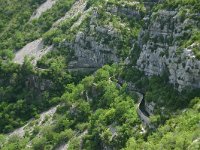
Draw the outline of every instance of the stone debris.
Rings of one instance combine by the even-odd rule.
[[[47,10],[52,8],[52,6],[59,0],[46,0],[46,2],[45,2],[37,8],[37,9],[32,15],[30,19],[30,20],[37,19],[42,15],[42,13],[46,12]]]
[[[44,47],[44,44],[42,38],[39,39],[34,41],[30,43],[29,43],[20,50],[16,52],[14,60],[13,60],[14,62],[19,64],[23,64],[25,57],[32,58],[33,58],[32,63],[34,65],[36,65],[37,61],[42,58],[45,54],[53,49],[53,46],[50,46]]]
[[[26,57],[33,58],[32,63],[34,65],[36,65],[37,61],[41,59],[44,55],[53,49],[53,46],[50,46],[44,47],[44,43],[42,38],[41,38],[29,43],[20,50],[16,52],[15,57],[13,61],[16,63],[21,64],[23,64],[25,56]],[[84,0],[78,0],[78,1],[74,3],[74,4],[68,12],[66,13],[65,17],[62,18],[56,22],[50,30],[52,30],[56,25],[65,20],[71,17],[73,17],[84,11],[86,5],[86,1]],[[41,12],[44,12],[45,8],[51,8],[47,6],[49,6],[55,3],[58,0],[48,0],[38,8],[38,10],[40,13],[41,16]],[[39,17],[39,14],[34,17]]]
[[[70,18],[74,17],[79,14],[82,14],[84,12],[87,2],[86,0],[77,0],[71,8],[65,15],[65,16],[56,21],[53,25],[53,27],[57,26],[58,25],[65,20],[66,20]]]
[[[169,82],[173,84],[177,87],[179,91],[186,87],[200,88],[200,62],[195,56],[192,50],[195,45],[193,44],[187,48],[182,49],[180,53],[178,53],[178,39],[182,37],[186,34],[190,34],[191,30],[185,30],[186,27],[191,24],[195,24],[195,21],[191,19],[186,19],[183,23],[180,21],[180,17],[176,11],[169,11],[163,10],[155,14],[153,14],[150,20],[150,23],[147,28],[143,30],[140,34],[139,41],[142,51],[138,60],[137,61],[137,65],[139,69],[144,71],[146,75],[150,76],[154,75],[158,75],[167,74],[169,77]],[[200,47],[200,44],[195,46]],[[154,15],[158,15],[155,18]]]
[[[40,117],[41,118],[37,119],[38,123],[37,126],[39,126],[43,125],[43,123],[46,117],[49,117],[49,119],[52,118],[56,111],[58,106],[60,105],[58,105],[54,107],[45,112],[44,112],[39,115]],[[29,120],[27,124],[20,128],[15,130],[7,135],[9,135],[9,137],[16,135],[19,137],[23,137],[25,134],[26,127],[28,127],[34,119],[30,119],[32,120]],[[28,128],[29,131],[32,131],[33,130],[33,126],[31,127],[32,129]]]

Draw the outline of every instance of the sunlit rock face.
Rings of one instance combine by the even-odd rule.
[[[152,14],[151,16],[146,18],[146,26],[140,34],[139,40],[139,44],[141,49],[141,53],[139,59],[137,60],[137,64],[138,68],[144,71],[146,75],[150,76],[153,75],[159,75],[166,74],[169,78],[170,83],[174,84],[180,92],[184,87],[189,87],[200,88],[200,62],[195,56],[192,50],[194,46],[195,47],[200,48],[200,44],[194,43],[186,48],[180,48],[180,40],[187,36],[189,37],[191,33],[191,29],[187,27],[194,25],[198,25],[198,21],[193,19],[189,18],[183,20],[178,12],[179,11],[173,11],[161,10],[156,13]]]

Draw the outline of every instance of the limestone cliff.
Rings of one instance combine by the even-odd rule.
[[[144,14],[145,9],[142,3],[136,2],[132,2],[125,4],[118,4],[109,2],[100,7],[94,7],[88,15],[86,26],[83,30],[78,32],[75,36],[75,40],[71,43],[66,42],[66,45],[70,45],[70,46],[74,51],[74,59],[69,64],[69,68],[99,68],[104,65],[115,62],[117,63],[126,58],[132,45],[133,36],[137,34],[132,30],[134,29],[138,31],[140,27],[136,26],[131,29],[131,23],[136,20],[138,20],[138,25],[140,20]]]
[[[91,69],[96,69],[101,67],[106,64],[123,61],[129,56],[129,61],[125,61],[126,63],[134,62],[134,64],[148,76],[155,75],[161,75],[165,74],[168,76],[170,83],[174,84],[180,91],[185,87],[189,87],[200,88],[200,68],[199,53],[200,45],[198,40],[200,24],[199,20],[199,11],[196,7],[189,3],[183,3],[179,1],[148,0],[144,1],[103,1],[98,5],[92,5],[88,6],[88,1],[82,0],[76,2],[65,16],[58,20],[50,31],[58,30],[58,37],[52,37],[46,41],[61,40],[57,43],[50,43],[54,46],[47,47],[45,50],[36,44],[33,48],[31,42],[16,54],[14,61],[19,63],[23,63],[24,55],[32,55],[38,58],[35,62],[52,49],[56,49],[56,44],[63,45],[67,50],[68,48],[75,53],[71,58],[68,64],[68,69],[80,69],[84,70]],[[72,19],[77,16],[77,20],[73,22],[65,32],[61,33],[62,27],[57,24]],[[70,34],[70,40],[66,40],[66,35]]]
[[[191,13],[187,12],[183,14],[181,8],[171,9],[173,10],[165,9],[160,10],[145,18],[146,24],[144,28],[141,32],[138,41],[141,49],[141,53],[137,61],[137,65],[139,69],[144,71],[146,75],[150,76],[153,75],[159,75],[166,74],[169,78],[169,82],[173,84],[181,91],[185,87],[200,88],[200,61],[197,57],[193,52],[195,48],[199,50],[200,48],[198,41],[191,42],[191,43],[185,46],[184,44],[190,40],[194,33],[193,29],[197,29],[196,33],[198,31],[200,21],[195,18],[199,18],[199,13]]]
[[[200,88],[200,62],[193,49],[199,50],[200,46],[197,41],[188,42],[195,34],[199,32],[199,15],[198,11],[191,12],[192,7],[188,4],[182,4],[172,7],[165,1],[147,1],[145,2],[131,2],[123,4],[119,2],[118,4],[110,2],[106,3],[103,9],[99,7],[95,7],[88,15],[88,24],[86,28],[76,34],[74,42],[70,45],[75,53],[74,59],[69,64],[69,68],[99,68],[105,64],[122,61],[126,60],[119,53],[127,50],[125,57],[130,53],[131,47],[126,47],[122,40],[126,38],[126,33],[122,32],[122,28],[126,28],[130,37],[133,29],[129,29],[128,22],[117,22],[113,18],[118,17],[123,17],[129,19],[133,19],[137,22],[143,22],[143,29],[139,32],[138,40],[132,37],[125,40],[131,40],[127,45],[134,45],[132,48],[134,58],[130,57],[130,62],[135,60],[138,68],[143,71],[149,76],[154,75],[161,75],[165,74],[169,78],[169,82],[173,84],[180,91],[186,87]],[[135,45],[139,45],[141,52],[136,52]],[[107,22],[103,19],[104,15],[108,18],[112,18]],[[105,10],[104,14],[102,14],[101,10]],[[135,27],[135,24],[130,27]]]

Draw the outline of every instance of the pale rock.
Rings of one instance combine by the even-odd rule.
[[[169,73],[169,82],[177,86],[178,91],[182,91],[184,87],[200,88],[200,61],[195,56],[192,50],[193,47],[200,47],[200,45],[194,43],[190,47],[186,48],[179,54],[177,54],[178,44],[177,38],[184,36],[184,33],[190,34],[191,30],[185,30],[185,26],[186,27],[191,24],[195,24],[196,22],[195,20],[187,19],[182,23],[180,22],[179,15],[176,11],[169,11],[163,10],[156,13],[157,17],[151,17],[150,20],[151,23],[149,24],[148,29],[143,30],[140,34],[139,39],[139,43],[142,50],[139,58],[137,61],[137,66],[139,69],[144,71],[146,75],[150,76],[155,75],[161,75],[167,72]],[[147,42],[143,42],[143,38],[145,34],[149,34],[149,38]],[[168,40],[169,41],[172,36],[172,43],[165,42]],[[164,40],[160,43],[162,36]],[[172,23],[174,26],[172,27]]]

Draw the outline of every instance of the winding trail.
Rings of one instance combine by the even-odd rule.
[[[138,92],[138,90],[132,84],[128,84],[128,90],[133,92],[137,94],[138,97],[137,112],[142,122],[143,126],[147,127],[147,126],[151,128],[152,127],[151,125],[149,116],[145,110],[144,111],[141,104],[145,102],[144,95],[142,93]],[[47,111],[40,114],[40,119],[39,117],[37,126],[41,126],[42,125],[44,121],[47,116],[52,117],[55,113],[57,109],[57,107],[61,105],[57,105],[57,106],[56,106],[52,108]],[[25,134],[25,130],[30,124],[34,119],[30,119],[27,124],[20,128],[19,128],[8,134],[8,137],[12,137],[10,136],[16,135],[20,137],[23,137]],[[70,141],[69,142],[61,145],[56,149],[58,150],[66,150],[68,148]],[[118,87],[122,87],[122,84],[126,83],[123,81],[119,81],[118,79],[117,85]],[[83,136],[88,133],[87,129],[86,131],[79,135],[77,138],[81,138]],[[140,133],[146,133],[145,128],[142,128],[143,131]],[[112,82],[111,77],[110,76],[109,81]]]
[[[134,92],[138,95],[139,99],[138,97],[137,111],[138,115],[139,115],[142,122],[144,126],[146,126],[151,127],[149,115],[144,108],[144,104],[145,102],[143,94],[135,91]]]

